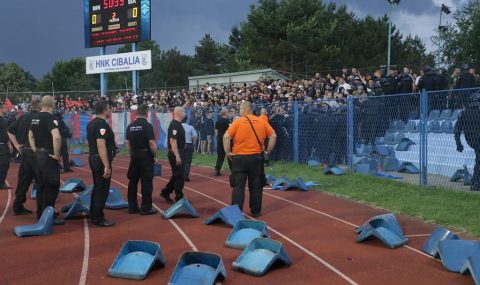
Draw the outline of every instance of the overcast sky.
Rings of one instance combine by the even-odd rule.
[[[51,69],[55,61],[68,59],[75,56],[83,57],[99,54],[99,48],[84,49],[83,14],[83,0],[15,0],[13,1],[3,1],[0,11],[0,63],[16,62],[26,70],[32,72],[35,77],[40,78]],[[217,42],[227,42],[231,27],[246,19],[250,5],[258,2],[254,0],[152,0],[152,39],[159,43],[162,50],[177,47],[182,53],[193,54],[195,46],[205,33],[210,33]],[[453,9],[469,0],[401,0],[400,4],[394,11],[392,19],[404,35],[411,34],[420,36],[429,50],[433,49],[430,38],[439,22],[439,7],[443,2]],[[388,11],[387,0],[334,0],[333,2],[347,5],[351,11],[362,17],[366,15],[381,16]],[[117,46],[106,48],[109,53],[116,51]],[[443,18],[444,22],[453,20],[451,15]]]

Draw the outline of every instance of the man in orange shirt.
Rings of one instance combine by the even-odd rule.
[[[244,101],[240,107],[240,118],[234,121],[225,134],[223,140],[224,149],[228,156],[232,161],[232,168],[231,181],[233,182],[232,205],[236,204],[243,210],[246,182],[248,177],[248,181],[250,196],[250,212],[253,217],[259,217],[261,214],[262,196],[264,181],[264,159],[262,153],[266,151],[269,155],[275,146],[276,135],[272,127],[262,119],[252,114],[252,103]],[[264,140],[268,137],[268,146],[265,151]],[[233,140],[233,152],[231,149],[231,140]]]

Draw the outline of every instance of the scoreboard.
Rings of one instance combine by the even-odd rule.
[[[97,47],[136,42],[151,40],[151,0],[84,0],[85,43],[85,47]]]

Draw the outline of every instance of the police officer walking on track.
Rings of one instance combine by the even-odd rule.
[[[115,223],[107,221],[104,217],[103,211],[108,197],[112,173],[111,166],[115,150],[114,134],[110,127],[105,120],[111,115],[108,102],[102,100],[95,104],[94,109],[96,116],[87,126],[87,137],[89,148],[89,164],[92,172],[94,185],[91,198],[90,211],[90,219],[95,226],[104,227],[110,227]]]
[[[6,179],[10,161],[10,156],[9,139],[7,134],[8,124],[8,120],[4,117],[6,113],[6,107],[4,104],[0,104],[0,189],[12,189],[6,183]]]
[[[471,95],[469,104],[459,117],[455,125],[455,129],[454,134],[457,147],[457,151],[463,152],[464,148],[461,141],[460,137],[463,131],[465,135],[465,139],[469,146],[473,148],[475,152],[476,157],[471,189],[473,191],[480,191],[480,126],[478,123],[480,116],[480,93],[475,93]]]
[[[58,122],[54,120],[53,113],[55,104],[53,96],[44,96],[41,101],[41,112],[34,114],[30,125],[29,136],[29,143],[34,153],[34,164],[37,174],[35,177],[38,188],[37,193],[37,218],[39,220],[45,208],[49,206],[55,208],[55,202],[59,194],[60,180],[60,155],[61,139],[58,127]],[[57,217],[54,220],[54,225],[63,225],[65,222]]]
[[[130,163],[127,176],[129,180],[128,187],[128,201],[130,214],[139,213],[143,215],[157,214],[157,210],[152,207],[152,199],[154,168],[154,163],[158,163],[156,158],[157,154],[154,131],[152,125],[147,121],[148,109],[147,105],[143,104],[138,107],[136,120],[127,127],[125,144],[127,149],[130,154]],[[141,208],[139,209],[137,201],[137,186],[140,179],[141,181],[141,187],[142,199]]]
[[[232,201],[232,205],[236,204],[243,210],[246,182],[248,177],[248,181],[250,196],[250,212],[253,217],[259,217],[261,214],[262,200],[264,182],[264,155],[270,154],[275,145],[276,139],[276,135],[272,127],[262,119],[252,114],[252,104],[249,102],[243,102],[240,107],[240,118],[233,122],[224,136],[223,143],[225,151],[230,160],[232,159],[232,179],[233,184]],[[268,145],[266,151],[263,143],[268,137]],[[231,140],[233,140],[233,153],[231,150]]]
[[[15,199],[13,205],[13,211],[14,215],[20,215],[31,214],[32,212],[24,207],[24,203],[26,202],[26,194],[32,181],[35,176],[34,167],[33,165],[34,161],[33,153],[28,140],[28,134],[31,122],[34,115],[37,114],[40,109],[40,101],[38,97],[33,97],[30,106],[30,112],[22,116],[11,125],[8,130],[8,133],[10,140],[17,151],[21,154],[22,158],[19,169],[17,187],[15,193]]]
[[[193,157],[194,147],[195,144],[197,139],[197,134],[194,128],[190,125],[185,122],[182,125],[185,131],[185,140],[186,142],[184,152],[184,160],[183,164],[185,165],[185,181],[190,181],[189,175],[190,173],[190,169]]]
[[[183,107],[175,107],[173,115],[173,119],[170,124],[168,130],[168,158],[172,171],[172,175],[167,185],[161,191],[160,196],[164,198],[168,202],[173,202],[169,195],[175,190],[175,201],[178,201],[183,198],[183,189],[185,180],[184,167],[183,160],[184,162],[185,134],[184,128],[181,123],[185,117],[185,111]]]

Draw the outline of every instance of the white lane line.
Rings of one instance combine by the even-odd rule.
[[[406,235],[404,236],[408,238],[413,237],[422,237],[431,236],[431,233],[427,234],[418,234]]]
[[[326,213],[317,210],[303,205],[274,195],[269,193],[264,193],[264,195],[270,196],[275,198],[295,205],[304,208],[308,210],[322,215],[338,221],[356,228],[358,225],[349,222]],[[224,183],[225,184],[229,184],[229,182],[211,177],[204,175],[192,172],[191,174],[202,177],[212,180]],[[435,259],[433,257],[423,252],[412,247],[411,246],[405,245],[406,248],[431,259]],[[429,236],[432,234],[428,234],[422,235],[424,234],[420,235],[415,235],[405,236],[408,237],[425,236]]]
[[[286,240],[298,248],[302,251],[321,263],[329,269],[341,277],[345,280],[352,285],[358,285],[358,284],[342,272],[323,259],[318,256],[314,253],[304,247],[286,236],[269,226],[268,225],[268,229]],[[229,206],[229,205],[215,198],[200,192],[189,187],[184,187],[184,188],[214,201],[224,206]],[[160,177],[156,177],[154,178],[168,182],[168,180]],[[129,169],[121,166],[114,165],[114,167],[122,169]],[[248,218],[256,220],[250,216],[245,214]]]
[[[6,190],[8,191],[7,201],[5,207],[5,208],[1,216],[0,217],[0,224],[2,223],[5,218],[6,215],[10,204],[11,198],[11,189]]]
[[[198,249],[194,244],[192,241],[179,226],[175,222],[170,219],[166,220],[172,224],[172,225],[180,234],[191,248],[194,251],[198,251]],[[128,189],[128,186],[112,178],[111,180],[120,185],[126,189]],[[163,210],[153,203],[152,202],[152,206],[158,210],[162,215],[164,212]],[[75,168],[88,172],[90,172],[82,168],[78,167]],[[136,194],[140,197],[142,197],[142,195],[138,193]],[[125,168],[121,167],[124,169],[128,169],[129,168]]]
[[[86,218],[83,218],[84,226],[84,251],[81,274],[79,281],[79,285],[85,285],[88,271],[89,261],[89,250],[90,244],[89,233],[88,222]],[[74,193],[71,194],[76,198],[78,196]],[[66,183],[62,180],[59,180],[63,183]]]

